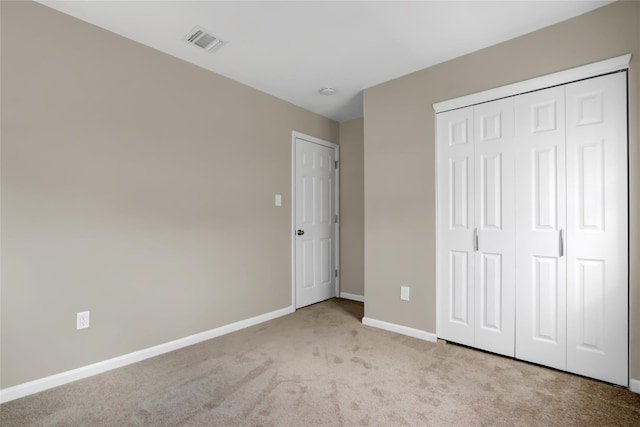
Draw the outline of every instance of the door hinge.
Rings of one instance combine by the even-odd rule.
[[[334,165],[335,163],[335,165],[336,170],[339,166],[339,161],[337,160],[335,160]]]
[[[335,269],[335,276],[337,279],[338,275],[338,271],[339,270]]]

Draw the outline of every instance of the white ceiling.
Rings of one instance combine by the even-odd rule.
[[[363,117],[363,89],[536,30],[587,12],[607,4],[612,1],[334,1],[98,1],[61,1],[41,0],[40,3],[260,90],[314,112],[339,121]],[[229,43],[212,54],[186,43],[183,38],[197,24]],[[319,94],[318,89],[328,86],[334,87],[337,93],[329,97]]]

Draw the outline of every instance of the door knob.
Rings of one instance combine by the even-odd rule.
[[[297,235],[302,236],[300,235],[304,235],[304,231],[302,230],[297,230]]]

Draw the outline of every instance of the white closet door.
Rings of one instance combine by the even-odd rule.
[[[566,85],[567,118],[567,180],[568,202],[567,231],[567,371],[626,386],[628,382],[628,278],[627,129],[626,73],[618,73]]]
[[[438,298],[438,334],[441,338],[467,345],[474,345],[474,292],[473,283],[474,261],[473,235],[474,225],[474,181],[473,108],[469,107],[463,109],[437,114],[438,184],[438,250],[437,268]]]
[[[516,358],[562,369],[566,368],[566,262],[560,247],[562,233],[565,228],[566,208],[565,181],[565,122],[564,87],[556,87],[519,96],[515,98],[516,156]]]
[[[514,101],[512,97],[479,105],[474,107],[475,177],[475,225],[478,239],[475,255],[475,345],[478,348],[514,357],[515,311],[515,259],[514,186]]]

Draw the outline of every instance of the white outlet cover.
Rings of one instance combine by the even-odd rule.
[[[275,206],[282,206],[282,199],[281,194],[275,194]]]
[[[410,288],[407,286],[401,286],[401,297],[400,295],[401,300],[409,301],[410,299]]]
[[[89,328],[90,324],[90,313],[89,311],[86,311],[82,312],[78,312],[77,315],[77,330]]]

